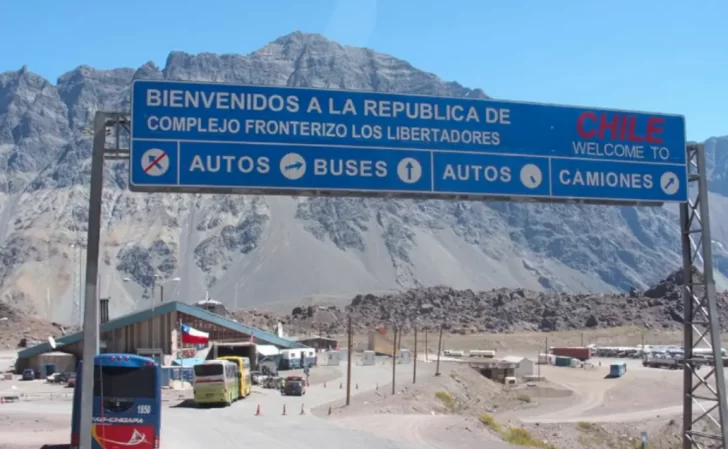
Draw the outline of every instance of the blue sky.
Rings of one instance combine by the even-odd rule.
[[[23,64],[52,81],[82,63],[98,68],[137,67],[150,60],[163,67],[169,50],[247,54],[282,35],[295,31],[317,32],[346,45],[363,46],[407,60],[419,68],[471,87],[481,87],[493,98],[628,109],[685,114],[688,122],[688,138],[698,140],[728,133],[728,5],[725,0],[593,0],[503,0],[441,1],[419,0],[157,0],[113,2],[94,0],[0,0],[4,18],[0,33],[0,71],[19,69]]]

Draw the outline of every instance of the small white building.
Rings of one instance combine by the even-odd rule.
[[[514,364],[513,377],[516,377],[518,379],[522,379],[526,376],[533,375],[534,371],[534,362],[526,357],[518,356],[508,356],[501,358],[505,361],[511,364]]]

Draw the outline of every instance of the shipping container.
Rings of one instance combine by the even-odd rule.
[[[471,357],[479,357],[494,358],[496,354],[496,350],[470,350],[468,354]]]
[[[304,357],[306,366],[315,366],[316,364],[316,350],[313,348],[303,348],[302,350],[304,353]]]
[[[556,356],[554,359],[554,365],[557,366],[566,367],[570,367],[572,362],[571,363],[572,357]]]
[[[280,369],[284,370],[289,369],[295,369],[302,368],[302,362],[305,362],[306,352],[302,349],[282,349],[281,352],[281,362]]]
[[[448,350],[444,350],[443,355],[447,357],[464,357],[466,353],[462,350],[458,350],[446,349]]]
[[[554,356],[562,356],[574,358],[578,359],[582,361],[586,361],[592,357],[592,348],[586,347],[555,347],[551,349]]]
[[[622,377],[626,372],[627,368],[626,363],[619,363],[615,364],[611,364],[610,367],[610,372],[609,377],[614,378]]]

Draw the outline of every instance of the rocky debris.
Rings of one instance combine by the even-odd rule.
[[[46,341],[49,336],[56,338],[76,331],[77,329],[71,328],[67,328],[58,323],[43,320],[35,318],[5,302],[0,301],[0,349],[9,349],[29,347],[42,342]]]
[[[266,330],[271,332],[275,332],[278,322],[285,319],[285,317],[280,316],[272,312],[266,311],[261,311],[253,309],[241,310],[231,312],[233,319],[260,329]],[[296,329],[300,334],[301,330],[299,325]]]
[[[315,306],[301,306],[294,308],[288,317],[267,316],[259,323],[268,325],[280,318],[288,328],[299,332],[332,335],[344,334],[347,317],[351,313],[354,327],[359,331],[390,325],[395,322],[408,328],[416,321],[421,328],[437,329],[441,324],[447,332],[460,334],[526,331],[557,331],[604,327],[636,326],[648,329],[675,330],[681,328],[683,309],[682,289],[683,271],[677,271],[646,291],[632,290],[627,294],[576,294],[536,292],[523,289],[496,289],[488,291],[457,290],[447,287],[416,288],[399,293],[379,296],[370,294],[356,296],[346,308]],[[728,322],[728,293],[717,293],[718,309],[724,328]],[[696,272],[697,280],[702,282],[702,276]]]

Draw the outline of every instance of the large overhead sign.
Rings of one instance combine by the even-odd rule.
[[[314,194],[443,198],[474,198],[605,203],[655,203],[688,201],[685,123],[683,116],[499,101],[317,89],[137,80],[132,85],[130,187],[135,192],[225,192],[302,195]]]

